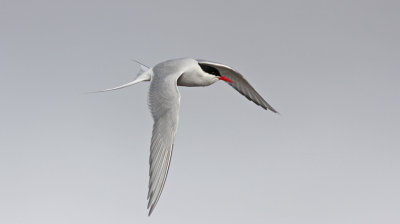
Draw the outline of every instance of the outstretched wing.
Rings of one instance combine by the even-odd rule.
[[[197,60],[199,63],[213,67],[219,70],[221,76],[225,76],[233,81],[233,83],[229,82],[227,83],[230,85],[240,93],[245,96],[248,100],[252,101],[256,104],[267,110],[271,110],[273,112],[278,113],[274,108],[265,101],[262,97],[250,84],[240,73],[229,67],[225,65],[213,62],[202,60]]]
[[[149,177],[148,202],[149,216],[150,216],[158,201],[162,192],[167,176],[172,154],[175,135],[178,123],[178,118],[180,99],[180,95],[176,83],[180,74],[175,75],[159,76],[153,76],[151,81],[149,95],[149,107],[154,121],[151,141],[149,162],[150,164]]]

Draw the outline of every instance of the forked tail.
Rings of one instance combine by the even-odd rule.
[[[133,61],[137,62],[140,66],[140,69],[138,73],[137,77],[135,80],[125,84],[115,87],[98,91],[92,92],[89,93],[94,93],[110,91],[121,89],[135,84],[144,81],[150,81],[151,79],[151,73],[152,69],[151,69],[139,62],[135,60]]]

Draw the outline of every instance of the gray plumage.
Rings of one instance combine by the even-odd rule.
[[[158,64],[152,68],[148,68],[142,64],[137,78],[133,81],[123,85],[101,91],[109,91],[124,88],[143,81],[150,81],[150,85],[148,99],[148,104],[154,121],[150,149],[149,168],[148,202],[149,216],[151,215],[160,197],[166,181],[172,154],[175,136],[178,124],[180,101],[180,95],[177,86],[207,86],[212,84],[219,80],[225,81],[248,99],[265,109],[278,113],[275,109],[266,102],[244,78],[241,74],[229,67],[218,63],[202,60],[198,60],[186,58],[165,61]]]

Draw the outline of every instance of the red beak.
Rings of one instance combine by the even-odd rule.
[[[220,79],[218,80],[221,80],[232,83],[234,82],[228,78],[224,76],[222,76],[218,78]]]

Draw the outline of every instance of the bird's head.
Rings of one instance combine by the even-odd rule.
[[[226,82],[228,82],[232,83],[234,82],[230,79],[226,77],[221,75],[218,69],[209,65],[203,64],[204,63],[199,63],[199,65],[204,72],[210,75],[212,75],[216,77],[217,79],[222,80]]]

